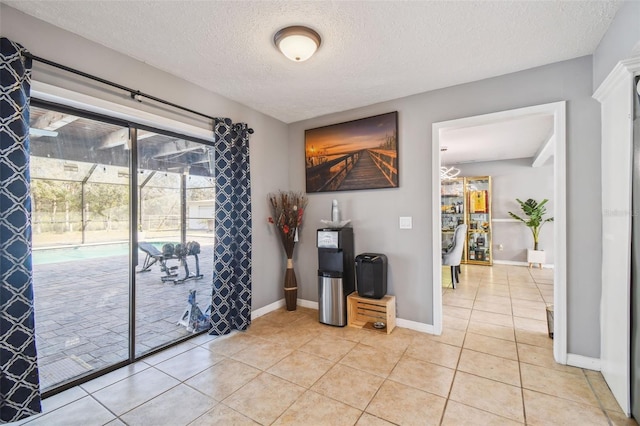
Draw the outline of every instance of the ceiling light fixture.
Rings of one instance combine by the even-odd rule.
[[[320,46],[321,42],[321,37],[317,32],[307,27],[301,26],[291,26],[279,30],[274,36],[274,42],[277,47],[286,57],[295,62],[301,62],[310,58]]]
[[[460,169],[456,168],[452,166],[451,167],[447,167],[446,165],[441,165],[440,172],[440,179],[443,180],[450,180],[455,178],[461,173]],[[449,149],[446,146],[442,146],[440,149],[441,152],[445,152]],[[444,162],[442,161],[441,160],[441,164]]]
[[[441,166],[440,169],[440,176],[441,180],[450,180],[455,178],[461,173],[460,169],[454,168],[456,167],[451,167]]]

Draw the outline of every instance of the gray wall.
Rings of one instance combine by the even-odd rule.
[[[600,174],[599,149],[600,133],[598,104],[590,98],[593,81],[591,56],[435,91],[287,125],[246,107],[128,57],[27,16],[4,5],[0,5],[0,21],[2,34],[22,44],[35,54],[97,75],[212,115],[230,117],[235,121],[247,121],[256,131],[251,140],[254,234],[253,276],[254,280],[254,309],[280,299],[284,257],[272,229],[267,223],[266,193],[280,189],[304,190],[304,130],[311,128],[392,111],[399,110],[400,166],[400,189],[319,194],[312,194],[296,256],[301,298],[317,301],[315,230],[320,224],[319,219],[328,218],[331,199],[338,198],[344,216],[353,220],[356,238],[356,252],[375,251],[389,254],[389,292],[397,296],[398,317],[432,325],[432,244],[431,225],[434,216],[431,210],[431,124],[437,122],[563,100],[567,100],[568,305],[568,352],[591,357],[599,357],[600,239],[601,235],[600,206]],[[69,81],[68,76],[37,66],[33,78],[108,99],[128,103],[128,96]],[[398,216],[413,216],[413,230],[398,230]],[[169,112],[153,109],[153,113],[174,117]],[[185,122],[194,121],[183,116]]]
[[[548,199],[547,207],[548,217],[553,217],[553,198],[554,194],[553,177],[553,164],[532,168],[532,158],[472,163],[455,165],[461,170],[460,176],[492,176],[492,219],[512,219],[507,212],[511,211],[522,217],[522,211],[515,199],[518,198],[524,201],[530,198],[540,201]],[[526,250],[533,248],[533,238],[529,229],[520,222],[498,222],[492,224],[493,237],[492,242],[493,260],[527,262]],[[545,251],[547,264],[554,264],[554,252],[553,223],[543,225],[539,239],[539,248]],[[499,244],[503,244],[503,250],[498,249]]]
[[[304,161],[304,130],[393,111],[399,111],[399,150],[400,188],[394,189],[311,194],[301,242],[297,250],[300,295],[306,299],[317,300],[316,270],[317,266],[314,231],[320,224],[319,219],[328,218],[331,199],[338,199],[346,218],[352,219],[357,253],[368,251],[386,253],[389,258],[389,293],[396,295],[399,318],[433,325],[431,269],[440,267],[432,264],[432,240],[440,235],[432,235],[431,226],[434,216],[431,205],[431,133],[432,123],[564,100],[567,101],[567,137],[568,291],[568,352],[589,357],[599,358],[599,319],[601,256],[598,247],[601,235],[600,200],[600,146],[599,105],[592,97],[592,58],[588,56],[503,76],[452,87],[295,123],[289,125],[290,187],[299,190],[305,190]],[[399,230],[398,216],[413,216],[413,230]]]
[[[269,214],[265,194],[288,187],[287,148],[287,125],[241,104],[237,103],[169,74],[24,14],[0,3],[0,26],[3,36],[21,44],[33,54],[107,79],[213,116],[229,117],[236,121],[247,122],[255,131],[250,140],[251,151],[253,238],[253,310],[282,299],[282,283],[285,261],[280,244],[266,220]],[[153,107],[148,103],[131,102],[129,95],[108,90],[97,85],[88,86],[71,78],[70,74],[52,70],[35,62],[33,79],[142,109],[159,115],[177,119],[204,128],[210,128],[210,124],[195,120],[190,116],[180,116],[169,111]]]
[[[594,70],[593,87],[595,91],[619,61],[630,57],[635,48],[636,54],[640,54],[640,1],[634,0],[632,1],[625,1],[618,11],[606,34],[605,34],[593,55]]]

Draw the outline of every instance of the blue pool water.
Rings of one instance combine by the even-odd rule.
[[[128,255],[129,243],[115,243],[109,244],[91,245],[57,248],[37,249],[33,250],[32,257],[33,266],[54,263],[82,260],[124,255]]]

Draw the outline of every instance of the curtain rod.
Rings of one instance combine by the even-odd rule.
[[[141,97],[149,99],[159,103],[203,117],[214,121],[216,118],[199,112],[142,92],[102,78],[87,73],[46,59],[32,54],[29,52],[22,52],[25,57],[63,70],[101,83],[107,85],[114,87],[129,93],[132,99],[142,102]],[[247,130],[249,134],[253,134],[254,130],[252,128],[248,128]]]

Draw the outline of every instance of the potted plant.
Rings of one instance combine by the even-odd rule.
[[[545,199],[538,203],[537,201],[530,198],[523,202],[519,199],[515,199],[519,204],[526,218],[521,217],[512,212],[508,212],[511,217],[520,221],[530,228],[533,236],[534,244],[533,250],[529,249],[527,251],[527,260],[529,264],[529,267],[536,263],[541,267],[545,260],[544,250],[539,250],[539,234],[542,227],[545,223],[554,221],[553,217],[545,218],[546,210],[545,204],[549,201]]]

